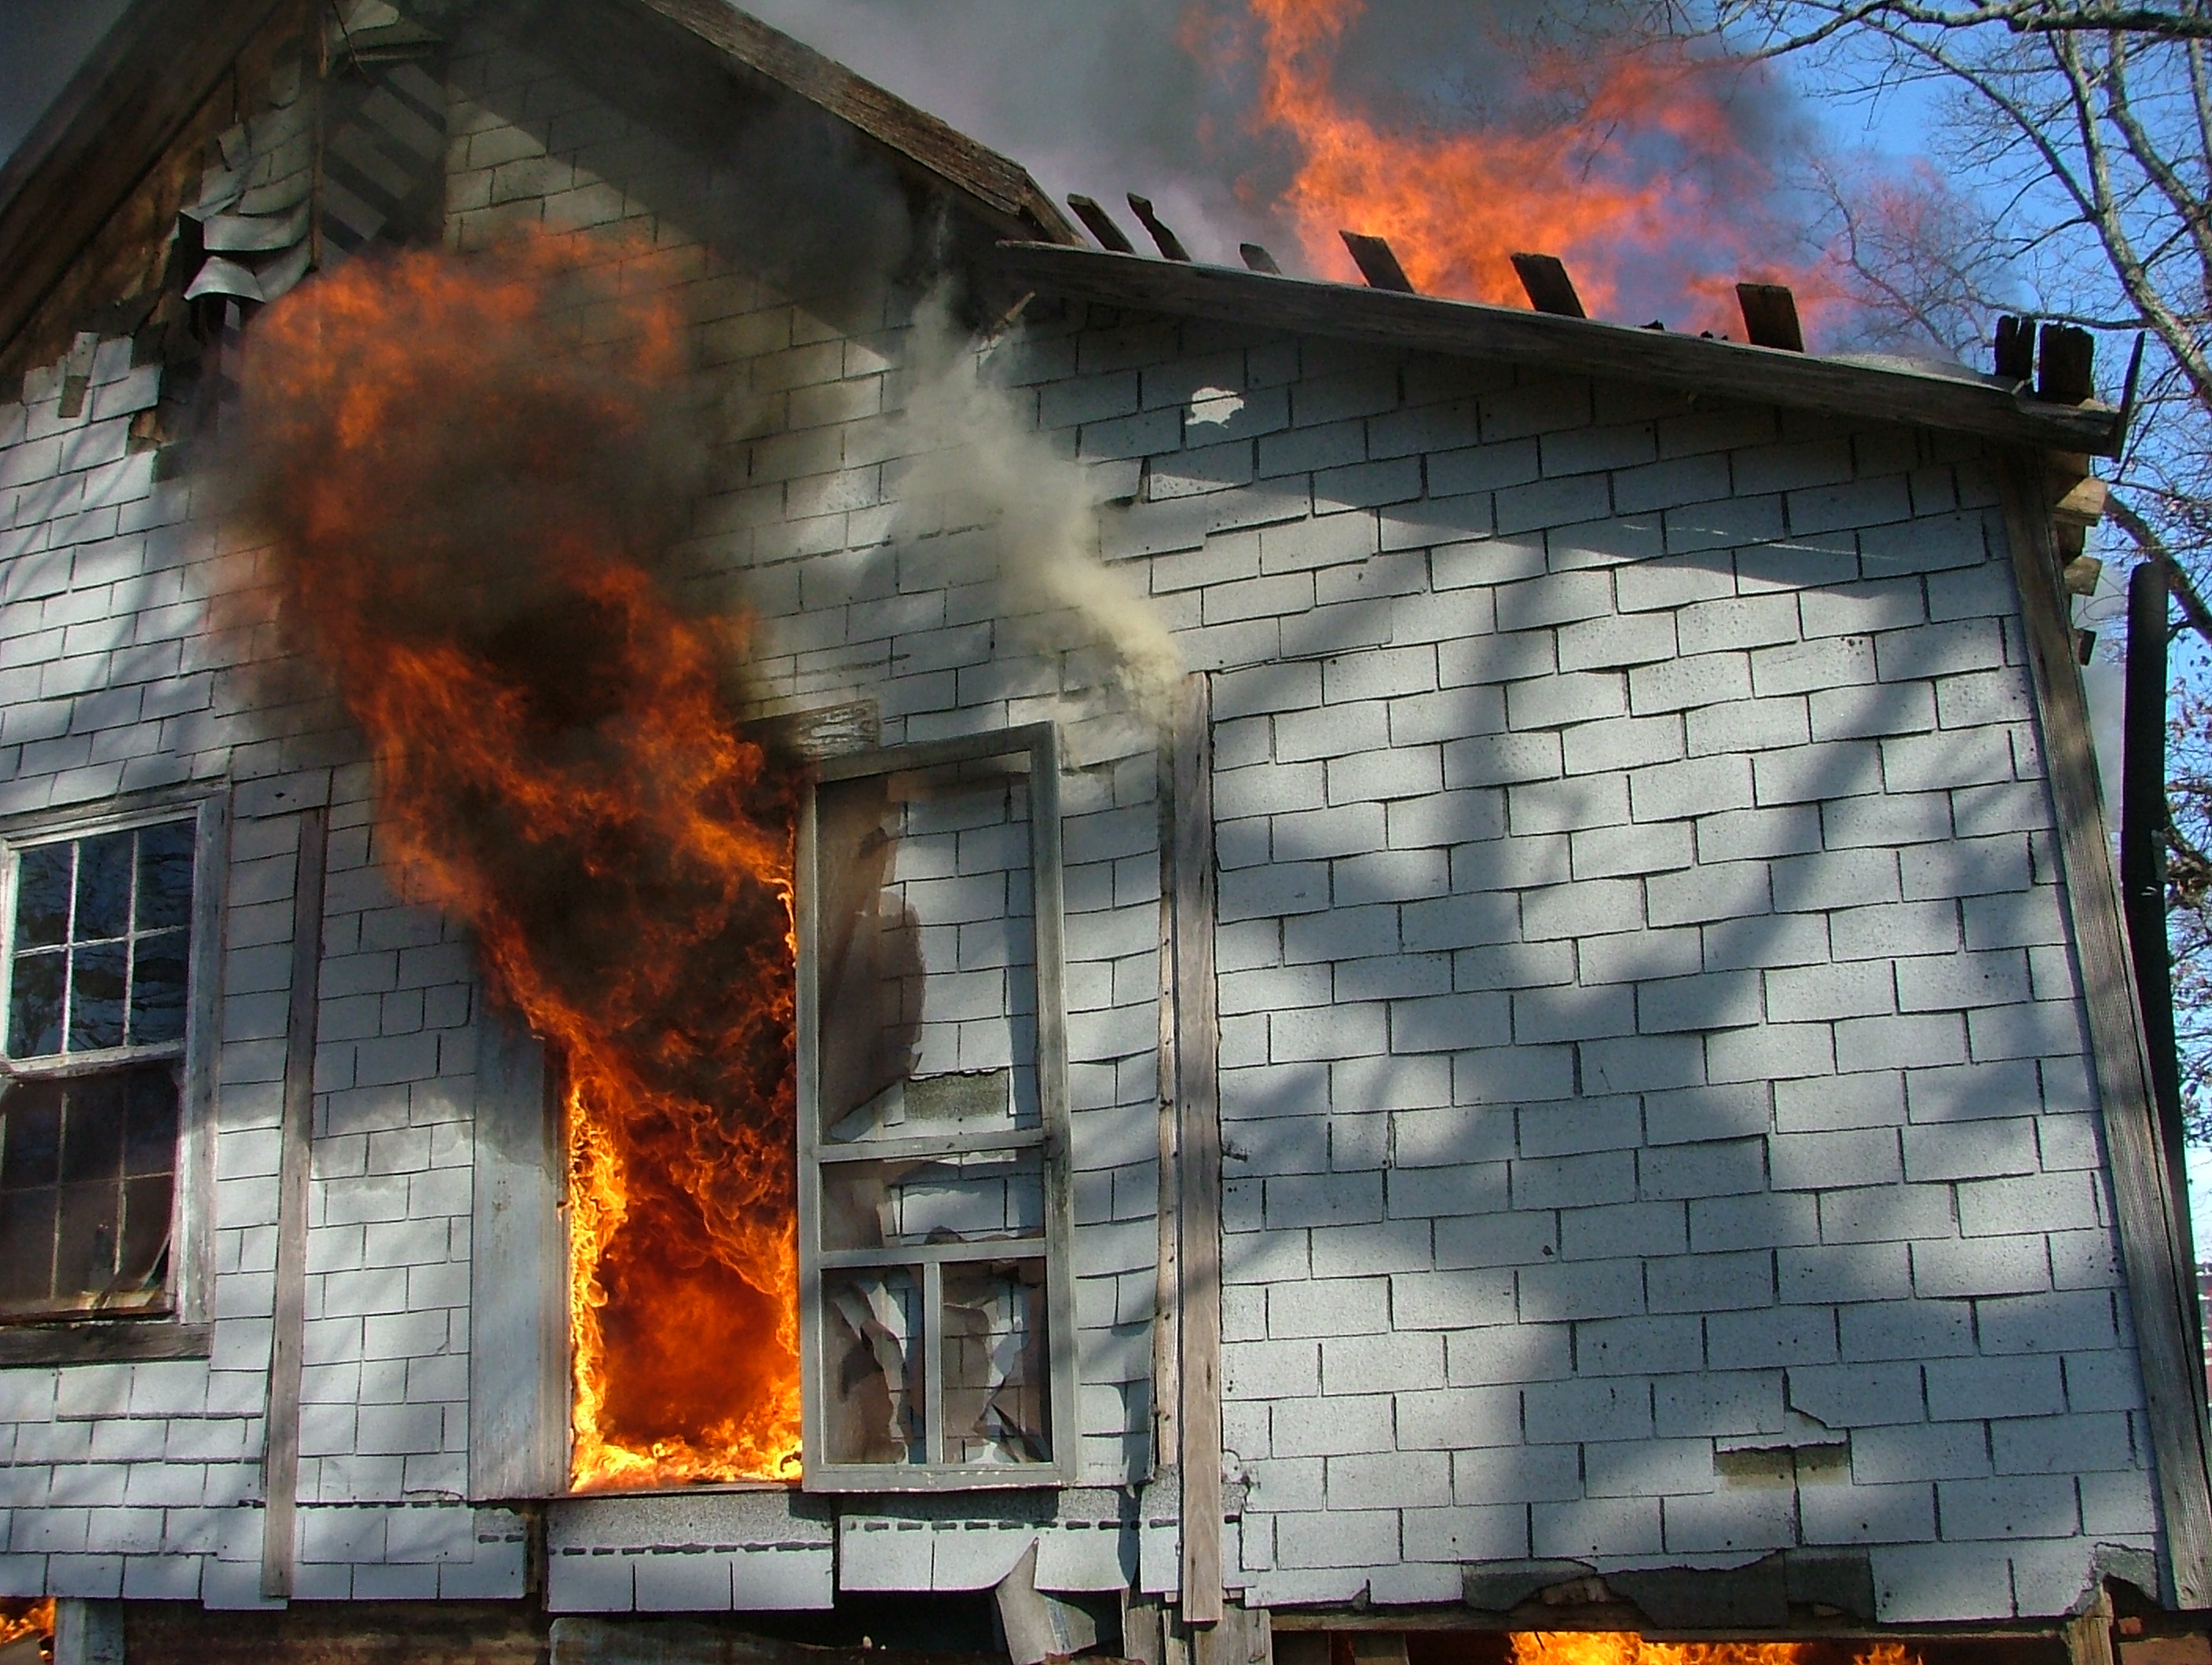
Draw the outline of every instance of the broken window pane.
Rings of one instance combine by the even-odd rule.
[[[89,1310],[145,1310],[161,1304],[167,1264],[179,1101],[177,1066],[161,1061],[75,1078],[16,1080],[0,1097],[0,1317],[32,1317]]]
[[[825,1374],[823,1397],[829,1460],[836,1462],[918,1463],[924,1461],[921,1300],[913,1273],[900,1268],[825,1274],[823,1283]]]
[[[944,1270],[945,1461],[969,1464],[1047,1463],[1052,1460],[1044,1261],[1036,1259],[981,1263],[948,1263]]]
[[[1032,1148],[960,1153],[900,1161],[837,1163],[823,1168],[823,1243],[830,1249],[864,1249],[1035,1237],[1043,1231],[1044,1199],[1042,1153]]]

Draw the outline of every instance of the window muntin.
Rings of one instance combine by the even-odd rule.
[[[172,1250],[191,990],[198,822],[196,814],[17,844],[7,850],[5,1079],[0,1085],[0,1322],[88,1312],[144,1313],[167,1310],[173,1299]]]
[[[1046,1483],[1073,1479],[1073,1317],[1066,1255],[1068,1176],[1056,748],[1049,725],[824,762],[801,814],[799,898],[802,1330],[805,1353],[806,1485],[816,1489],[897,1489]]]

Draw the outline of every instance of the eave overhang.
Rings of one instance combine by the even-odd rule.
[[[1367,343],[1376,346],[1518,364],[1563,374],[1663,386],[1719,400],[1808,410],[1969,434],[2041,449],[2097,455],[2114,455],[2123,434],[2119,411],[2100,403],[2069,405],[2037,399],[2021,386],[1975,373],[1896,362],[1876,364],[1503,307],[1048,244],[1006,243],[999,250],[1003,273],[1017,286],[1081,301]]]

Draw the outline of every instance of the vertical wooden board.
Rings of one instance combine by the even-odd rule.
[[[1187,1625],[1215,1625],[1223,1614],[1220,1362],[1222,1172],[1218,1084],[1218,1031],[1214,958],[1214,855],[1211,794],[1210,681],[1199,672],[1186,678],[1176,736],[1175,904],[1179,1247],[1181,1279],[1178,1409],[1182,1538],[1182,1613]]]
[[[292,939],[292,958],[280,1129],[279,1176],[271,1350],[265,1426],[261,1589],[270,1600],[289,1600],[294,1585],[309,1180],[312,1152],[313,1085],[327,841],[327,811],[313,806],[299,813]]]
[[[2048,513],[2042,506],[2039,459],[2022,453],[2011,458],[2003,473],[2004,515],[2024,622],[2075,958],[2085,1005],[2124,1267],[2144,1384],[2165,1548],[2166,1602],[2190,1609],[2212,1605],[2212,1490],[2208,1490],[2205,1423],[2198,1405],[2204,1363],[2188,1345],[2187,1307],[2196,1292],[2172,1235],[2173,1207],[2154,1121],[2148,1066],[2122,917],[2070,624],[2063,610],[2058,559]]]
[[[472,1499],[526,1499],[558,1495],[566,1489],[568,1350],[560,1117],[550,1096],[544,1047],[514,1015],[489,1006],[481,1010],[473,1145],[470,1350],[469,1486]]]
[[[1151,1356],[1152,1415],[1151,1465],[1153,1473],[1176,1461],[1180,1442],[1178,1346],[1180,1304],[1179,1168],[1176,982],[1175,746],[1170,734],[1157,755],[1160,877],[1158,1019],[1158,1166],[1155,1313]]]

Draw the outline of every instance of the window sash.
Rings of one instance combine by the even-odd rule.
[[[211,1206],[214,1180],[212,1078],[209,1058],[215,1036],[216,957],[220,939],[220,862],[228,819],[224,798],[203,790],[144,795],[122,807],[70,817],[46,813],[0,821],[0,1082],[80,1079],[156,1063],[170,1064],[177,1083],[177,1135],[169,1170],[170,1206],[166,1273],[160,1289],[127,1304],[62,1307],[0,1318],[0,1328],[26,1338],[58,1321],[156,1321],[155,1328],[203,1323],[210,1316],[214,1268]],[[22,856],[29,850],[171,823],[189,827],[193,878],[182,926],[160,927],[187,933],[182,1035],[174,1039],[15,1059],[5,1056],[7,1026],[12,1018],[16,929]],[[134,880],[133,908],[125,936],[86,940],[131,942],[155,933],[138,930]]]
[[[804,1485],[808,1491],[938,1491],[1073,1483],[1078,1474],[1080,1449],[1070,1238],[1069,1113],[1064,987],[1065,947],[1056,730],[1049,723],[821,760],[800,797],[796,881],[799,1265]],[[1024,755],[1029,761],[1030,874],[1034,956],[1036,1127],[860,1139],[829,1145],[821,1139],[821,878],[817,793],[823,784]],[[948,1346],[945,1285],[948,1274],[992,1266],[1017,1268],[1008,1284],[1022,1285],[1021,1266],[1039,1267],[1046,1334],[1044,1381],[1050,1461],[988,1463],[945,1461]],[[824,1246],[824,1173],[854,1164],[911,1162],[933,1157],[1036,1151],[1042,1171],[1043,1226],[1038,1234],[833,1250]],[[831,1461],[826,1370],[835,1335],[823,1303],[853,1273],[874,1271],[904,1279],[918,1299],[924,1461]]]

